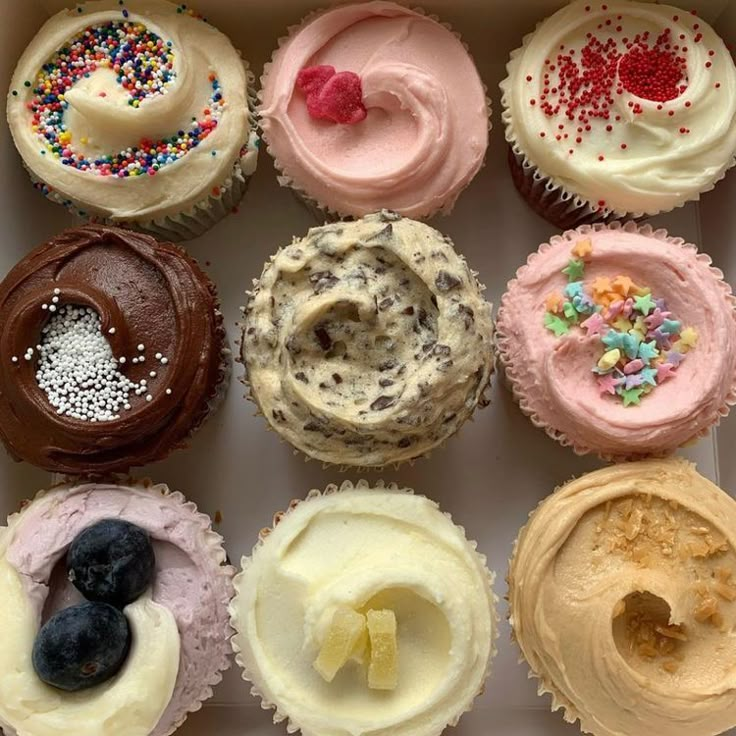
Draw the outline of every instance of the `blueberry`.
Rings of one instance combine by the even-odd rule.
[[[129,653],[131,637],[128,621],[121,611],[105,603],[85,602],[59,611],[50,618],[40,631],[33,648],[33,664],[38,677],[47,684],[59,689],[72,692],[91,688],[112,678],[120,669]]]
[[[155,556],[149,535],[143,529],[125,521],[111,519],[101,521],[85,530],[73,541],[67,556],[69,579],[88,600],[106,603],[121,608],[136,600],[152,583],[155,565]]]

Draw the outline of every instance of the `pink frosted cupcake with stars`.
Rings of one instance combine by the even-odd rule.
[[[674,209],[712,189],[734,163],[736,150],[736,70],[730,53],[715,31],[695,14],[667,5],[619,0],[604,2],[575,0],[541,23],[524,39],[507,64],[508,75],[501,83],[504,126],[513,180],[521,194],[539,214],[562,229],[590,222],[653,215]]]
[[[49,199],[68,208],[72,213],[108,224],[126,225],[171,240],[197,237],[238,206],[256,164],[258,142],[250,106],[254,96],[254,78],[227,37],[186,6],[160,0],[96,0],[63,10],[49,19],[26,48],[13,74],[7,101],[7,117],[13,140],[36,187]]]
[[[669,237],[665,231],[631,223],[584,226],[555,237],[538,249],[518,271],[502,299],[497,322],[497,344],[507,380],[522,410],[553,438],[580,454],[595,453],[606,459],[630,459],[668,453],[706,434],[736,402],[736,301],[721,272],[712,266],[709,257],[681,239]]]
[[[482,166],[488,142],[490,105],[481,78],[463,42],[449,28],[421,11],[382,0],[376,0],[316,12],[288,31],[264,71],[259,111],[263,135],[280,173],[280,184],[292,187],[306,202],[331,215],[360,217],[385,208],[416,219],[451,210],[458,197]]]

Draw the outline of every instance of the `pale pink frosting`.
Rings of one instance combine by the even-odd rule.
[[[280,45],[263,77],[261,117],[264,136],[280,170],[293,185],[322,206],[340,214],[360,216],[386,207],[410,217],[423,217],[440,210],[449,211],[457,197],[481,167],[488,142],[488,108],[483,84],[469,55],[459,38],[443,25],[422,14],[391,2],[376,1],[341,7],[310,17]],[[332,65],[338,72],[351,71],[361,76],[367,119],[355,125],[342,125],[312,118],[308,113],[304,96],[295,86],[298,71],[313,65]]]
[[[736,313],[730,288],[722,280],[723,274],[710,265],[711,259],[680,239],[668,238],[665,232],[628,223],[624,226],[585,226],[552,239],[528,259],[502,299],[497,324],[499,349],[507,377],[523,411],[529,415],[535,424],[578,453],[595,452],[606,458],[629,458],[669,452],[707,432],[736,401]],[[559,339],[543,325],[546,298],[551,292],[561,292],[568,281],[561,271],[568,263],[574,243],[589,237],[594,248],[584,276],[586,285],[598,277],[630,276],[638,285],[651,287],[654,298],[664,298],[674,317],[697,330],[699,342],[677,369],[675,376],[662,383],[636,406],[624,407],[619,398],[600,394],[592,369],[604,351],[597,336],[587,337],[584,330],[575,328]]]
[[[233,568],[225,565],[225,554],[220,536],[211,531],[209,519],[178,493],[170,493],[164,485],[146,487],[139,485],[123,486],[91,483],[72,487],[61,486],[40,495],[20,514],[9,519],[10,539],[5,558],[22,576],[27,593],[40,621],[62,607],[80,601],[81,597],[64,577],[65,555],[74,538],[85,528],[103,519],[119,518],[135,524],[148,531],[153,540],[156,557],[156,573],[152,596],[154,601],[170,610],[177,622],[181,643],[179,671],[172,698],[152,736],[165,736],[177,728],[191,711],[199,708],[202,700],[210,696],[212,686],[221,680],[222,673],[229,665],[230,635],[228,607],[232,594]]]

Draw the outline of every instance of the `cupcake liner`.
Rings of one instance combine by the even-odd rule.
[[[289,188],[310,213],[318,224],[343,220],[350,221],[358,218],[351,215],[346,215],[321,204],[301,188],[291,177],[270,146],[261,126],[260,132],[267,151],[271,155],[277,174],[277,180],[280,186]],[[288,26],[286,34],[277,39],[277,47],[273,52],[269,61],[265,63],[260,80],[260,87],[257,97],[257,113],[263,104],[263,89],[275,57],[279,54],[283,45],[305,26],[320,16],[335,9],[322,7],[307,13],[298,23]],[[424,220],[439,214],[450,215],[457,200],[486,164],[486,155],[478,171],[465,187],[458,192],[452,200],[446,202],[440,207],[419,216],[414,216],[413,219]],[[468,45],[462,38],[460,33],[454,30],[450,24],[440,19],[437,15],[430,13],[419,7],[409,6],[409,9],[436,22],[452,33],[461,43],[471,60],[475,63]],[[487,85],[481,80],[485,95],[488,118],[488,132],[492,131],[492,104]]]
[[[210,560],[229,603],[234,592],[233,581],[236,570],[228,563],[223,538],[212,529],[211,519],[199,511],[195,503],[186,499],[181,492],[172,490],[166,484],[155,483],[149,479],[135,479],[129,476],[126,480],[115,481],[110,485],[118,485],[125,489],[142,490],[166,499],[179,520],[193,525]],[[169,736],[181,726],[190,714],[201,709],[204,702],[212,697],[214,687],[221,682],[224,672],[232,666],[228,644],[231,640],[233,631],[228,621],[226,636],[221,654],[213,655],[211,651],[207,662],[210,666],[209,672],[195,692],[189,694],[190,702],[183,714],[169,713],[168,707],[150,736]],[[0,527],[0,543],[32,504],[50,495],[86,485],[82,483],[61,482],[39,491],[32,499],[22,502],[20,510],[8,516],[6,527]],[[6,736],[15,736],[15,731],[0,723]],[[178,677],[174,695],[180,684]],[[213,587],[218,584],[213,578]],[[180,662],[180,676],[183,670]],[[166,724],[167,716],[171,723]]]
[[[608,225],[601,223],[583,226],[552,237],[549,242],[541,245],[538,250],[529,255],[525,264],[518,269],[515,278],[508,282],[505,294],[501,300],[496,322],[495,345],[499,363],[502,367],[506,385],[510,388],[513,397],[523,413],[529,417],[533,425],[564,446],[569,447],[578,455],[595,454],[604,461],[627,461],[641,458],[641,453],[608,454],[577,443],[571,439],[563,432],[547,424],[533,409],[522,390],[524,367],[515,364],[511,356],[514,337],[503,333],[503,313],[510,289],[539,256],[558,243],[577,237],[583,237],[589,233],[610,230],[635,233],[686,249],[701,263],[707,266],[717,281],[725,299],[736,313],[736,298],[720,269],[712,265],[712,259],[706,254],[698,251],[697,247],[681,238],[669,236],[667,230],[660,228],[655,230],[649,225],[630,221],[625,223],[615,222]],[[706,436],[720,423],[720,419],[728,415],[732,406],[736,405],[736,373],[732,378],[731,387],[713,423],[702,429],[678,447],[683,447]],[[664,453],[650,453],[654,456],[669,454]],[[678,448],[673,446],[670,452]]]
[[[501,84],[502,96],[501,100],[502,114],[506,140],[509,145],[508,161],[513,181],[518,191],[535,212],[562,231],[591,223],[610,223],[616,220],[641,220],[654,215],[665,214],[681,207],[690,202],[699,200],[701,195],[713,189],[725,176],[728,170],[736,164],[736,155],[734,155],[719,177],[704,189],[675,207],[648,214],[642,211],[630,212],[598,206],[597,202],[589,200],[568,189],[560,179],[547,174],[531,161],[518,142],[513,118],[508,101],[508,94],[504,87],[510,80],[510,69],[514,60],[522,54],[535,35],[536,30],[524,36],[521,46],[512,51],[506,68],[509,74]]]
[[[262,710],[273,710],[273,723],[277,724],[286,721],[286,729],[288,733],[300,732],[301,726],[292,720],[288,713],[281,711],[276,703],[270,702],[254,681],[248,664],[243,656],[243,637],[240,633],[238,612],[235,604],[238,594],[239,585],[242,581],[255,553],[279,523],[299,505],[321,497],[352,490],[366,490],[373,489],[400,494],[404,493],[415,494],[413,489],[378,480],[374,484],[361,479],[354,484],[350,481],[343,481],[340,485],[328,484],[323,491],[316,489],[311,489],[304,499],[293,499],[286,510],[274,514],[271,527],[261,529],[250,556],[243,556],[241,563],[241,570],[235,577],[233,583],[235,593],[229,607],[231,627],[234,632],[231,641],[236,663],[241,669],[242,680],[250,684],[250,694],[259,699]],[[500,619],[497,608],[499,600],[493,589],[497,575],[487,567],[487,556],[477,551],[477,542],[467,537],[464,527],[455,524],[473,550],[477,559],[487,576],[487,593],[493,613],[491,650],[476,698],[485,691],[485,684],[491,673],[493,659],[497,653],[496,641],[499,637],[498,624]],[[456,726],[461,717],[472,709],[474,701],[471,701],[467,708],[455,716],[447,726],[452,727]],[[443,515],[452,522],[451,513],[442,511]]]
[[[120,226],[152,235],[162,240],[174,242],[193,239],[203,234],[230,213],[236,211],[248,188],[250,178],[256,169],[259,146],[255,108],[258,101],[254,89],[256,80],[247,63],[243,60],[248,86],[248,117],[250,125],[249,139],[245,142],[231,171],[225,180],[213,186],[213,191],[218,190],[217,195],[210,193],[205,199],[177,213],[158,219],[129,221],[90,215],[81,204],[57,192],[33,175],[24,162],[26,168],[35,187],[50,200],[65,207],[73,215],[92,222],[115,226]]]

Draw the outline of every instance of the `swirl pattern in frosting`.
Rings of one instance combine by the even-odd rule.
[[[168,736],[209,696],[228,664],[230,628],[226,609],[232,594],[233,569],[227,566],[221,538],[211,531],[209,519],[201,514],[178,493],[170,493],[167,486],[86,484],[58,486],[39,495],[0,530],[0,583],[4,604],[0,612],[0,663],[0,725],[6,733],[43,736]],[[31,660],[32,644],[41,624],[60,609],[76,603],[82,598],[66,577],[65,556],[68,548],[81,531],[104,519],[119,518],[145,529],[151,536],[156,556],[156,571],[152,590],[125,610],[133,635],[132,651],[117,678],[81,693],[63,693],[42,683],[35,674]]]
[[[377,466],[418,457],[450,437],[484,399],[493,368],[491,307],[482,297],[481,288],[463,259],[454,250],[450,241],[428,226],[385,211],[354,222],[343,222],[311,229],[306,237],[279,251],[266,266],[246,309],[243,331],[242,352],[253,397],[271,426],[283,437],[311,457],[335,464]]]
[[[90,225],[62,233],[33,251],[12,269],[0,286],[0,436],[13,456],[58,473],[100,473],[123,470],[162,458],[182,443],[203,421],[225,377],[225,336],[214,285],[182,249],[147,236],[112,227]],[[85,421],[66,414],[51,403],[39,380],[39,344],[45,340],[44,330],[50,314],[65,305],[88,307],[99,315],[102,335],[107,339],[119,372],[142,387],[130,395],[128,407],[108,421]],[[100,386],[81,386],[80,391],[99,391]]]
[[[628,223],[623,226],[585,226],[553,238],[528,259],[527,264],[520,269],[502,299],[497,322],[499,352],[512,387],[523,411],[551,436],[581,453],[595,452],[604,457],[629,458],[666,453],[706,433],[736,402],[736,313],[730,288],[705,254],[660,230]],[[650,296],[662,299],[681,326],[689,325],[698,339],[677,368],[662,376],[661,362],[675,362],[677,344],[659,343],[659,337],[645,326],[641,345],[656,347],[660,355],[646,363],[657,376],[652,391],[635,404],[626,405],[618,396],[610,395],[597,375],[605,352],[600,335],[588,330],[583,315],[573,315],[567,333],[556,337],[545,320],[549,294],[562,293],[575,284],[565,270],[576,260],[571,251],[582,244],[590,244],[580,282],[587,291],[625,276],[616,288],[626,287],[625,278],[632,280],[631,288],[643,285],[651,289]],[[622,330],[638,331],[636,325],[626,323]],[[617,298],[634,301],[634,292]]]
[[[393,3],[380,0],[336,8],[310,17],[280,45],[264,75],[260,114],[264,137],[286,180],[320,205],[343,215],[361,216],[385,207],[411,217],[424,217],[440,210],[449,212],[457,197],[481,167],[487,146],[489,113],[484,88],[475,66],[459,38],[433,18]],[[356,125],[337,125],[310,117],[305,99],[296,86],[297,76],[302,69],[318,65],[325,65],[360,75],[367,118]]]
[[[519,536],[509,575],[511,620],[516,639],[533,673],[540,679],[540,692],[552,693],[554,708],[563,707],[568,721],[580,720],[582,730],[595,736],[713,736],[736,726],[736,683],[733,672],[736,644],[731,632],[736,624],[736,502],[681,459],[623,464],[593,472],[563,486],[539,506]]]
[[[59,12],[43,26],[19,60],[8,97],[8,120],[18,150],[39,187],[48,197],[88,214],[116,220],[146,223],[187,212],[211,197],[219,197],[237,170],[252,169],[254,139],[248,112],[248,82],[243,62],[226,37],[203,20],[165,0],[132,0],[123,5],[113,0],[100,0]]]
[[[605,3],[575,0],[540,24],[510,59],[507,78],[501,83],[507,141],[537,169],[540,175],[605,214],[654,214],[678,207],[712,188],[734,162],[736,151],[736,68],[727,47],[711,27],[696,15],[668,5],[617,0]]]
[[[470,708],[487,675],[496,631],[495,603],[485,559],[433,501],[390,487],[345,484],[339,490],[332,485],[324,495],[313,491],[305,502],[293,504],[287,513],[274,518],[274,528],[261,538],[250,559],[243,559],[243,572],[236,579],[236,594],[231,607],[238,661],[264,703],[276,707],[276,718],[289,718],[291,729],[300,729],[304,736],[435,736]],[[378,608],[394,611],[397,623],[398,683],[394,690],[371,690],[367,684],[365,663],[348,662],[331,682],[325,682],[312,666],[331,616],[339,605],[360,612]]]

